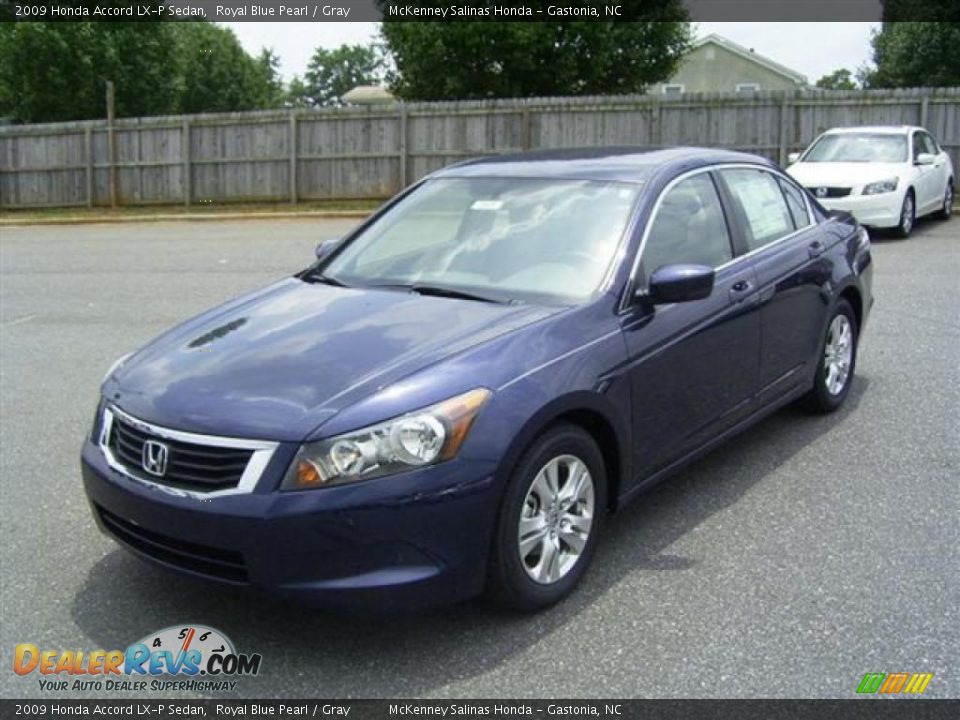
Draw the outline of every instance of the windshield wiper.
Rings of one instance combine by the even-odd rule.
[[[394,289],[405,289],[421,295],[452,298],[499,304],[513,304],[515,301],[506,301],[450,287],[419,283],[406,284],[400,283],[395,284],[389,283],[369,285],[373,288]]]
[[[340,287],[344,288],[349,287],[347,284],[335,278],[319,272],[308,273],[303,279],[313,282],[318,282],[330,285],[336,287]]]

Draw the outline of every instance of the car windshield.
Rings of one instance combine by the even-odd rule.
[[[802,159],[803,162],[881,162],[890,163],[905,162],[907,158],[907,142],[906,135],[870,133],[825,134],[813,145]]]
[[[553,304],[575,304],[586,300],[597,292],[615,256],[640,186],[626,183],[534,178],[484,178],[442,178],[429,181],[399,202],[318,269],[324,279],[352,286],[380,286],[506,302],[527,302]]]

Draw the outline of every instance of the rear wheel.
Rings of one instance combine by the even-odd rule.
[[[841,406],[849,393],[855,370],[858,334],[855,315],[851,306],[846,300],[840,300],[836,306],[827,328],[823,342],[813,388],[803,399],[803,404],[810,410],[820,413],[831,413]]]
[[[915,223],[916,215],[915,200],[912,190],[908,190],[904,198],[899,223],[895,231],[896,235],[901,238],[907,238],[911,233]]]
[[[501,605],[521,611],[533,611],[553,604],[571,592],[587,569],[592,558],[599,528],[606,506],[606,477],[602,455],[594,439],[580,427],[561,424],[542,435],[524,455],[510,479],[503,502],[493,548],[489,573],[489,590]]]
[[[952,213],[955,196],[955,192],[953,182],[949,181],[947,184],[944,195],[942,207],[937,213],[937,217],[944,220],[949,219]]]

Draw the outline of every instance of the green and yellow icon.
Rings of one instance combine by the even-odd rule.
[[[898,673],[866,673],[855,691],[861,694],[913,694],[917,695],[922,694],[933,677],[933,673],[911,673],[902,672]]]

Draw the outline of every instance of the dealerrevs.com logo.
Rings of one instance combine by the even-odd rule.
[[[14,672],[22,676],[37,675],[40,691],[168,691],[181,690],[204,691],[234,691],[238,683],[234,678],[242,676],[254,676],[259,673],[262,657],[259,653],[247,654],[238,653],[230,639],[214,628],[193,624],[169,627],[147,636],[123,650],[62,650],[42,649],[31,643],[16,644],[14,659]]]

